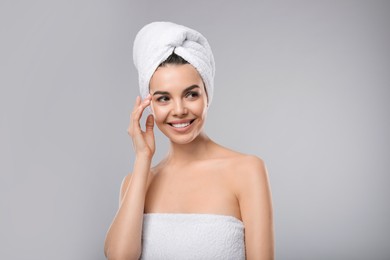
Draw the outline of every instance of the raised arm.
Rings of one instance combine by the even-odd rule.
[[[142,132],[139,122],[144,110],[150,103],[152,97],[148,96],[142,103],[138,96],[132,113],[128,132],[132,139],[136,155],[134,163],[133,172],[124,178],[121,185],[119,204],[119,208],[111,224],[107,233],[104,248],[105,257],[110,260],[120,260],[139,259],[141,252],[141,241],[144,207],[152,158],[155,151],[155,143],[153,131],[154,121],[153,116],[149,115],[146,121],[146,130]]]

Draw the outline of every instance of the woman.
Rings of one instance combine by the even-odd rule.
[[[265,164],[260,158],[235,152],[212,141],[203,131],[208,109],[213,96],[214,59],[208,42],[201,34],[187,27],[167,22],[155,22],[146,26],[138,33],[134,45],[134,61],[139,73],[139,79],[141,94],[144,98],[137,97],[132,114],[128,131],[132,139],[136,155],[133,172],[126,176],[121,184],[119,209],[108,231],[105,243],[105,255],[109,259],[273,259],[273,231],[271,197]],[[170,148],[166,158],[155,166],[150,167],[155,150],[154,123],[170,141]],[[139,121],[147,107],[152,113],[147,117],[145,131],[141,130]]]

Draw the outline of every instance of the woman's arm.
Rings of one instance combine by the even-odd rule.
[[[142,115],[143,110],[150,104],[150,98],[145,99],[142,103],[138,97],[133,111],[129,129],[129,133],[132,138],[136,154],[136,158],[134,164],[133,173],[125,177],[121,186],[119,208],[111,225],[107,233],[105,242],[104,251],[107,258],[111,260],[139,259],[141,252],[141,242],[142,230],[144,207],[152,158],[155,149],[154,144],[153,125],[154,123],[153,118],[150,114],[146,121],[146,131],[142,132],[139,126],[139,121]]]
[[[259,158],[252,156],[248,156],[241,172],[242,176],[238,182],[239,186],[239,193],[238,197],[240,206],[241,216],[245,226],[245,234],[246,256],[248,260],[254,259],[258,260],[259,259],[265,260],[274,259],[274,245],[273,222],[273,218],[271,196],[267,172],[264,162]]]

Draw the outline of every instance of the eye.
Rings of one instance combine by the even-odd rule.
[[[171,99],[167,96],[161,96],[157,98],[157,101],[160,102],[165,103],[163,102],[167,102]]]
[[[196,98],[199,96],[199,93],[195,91],[189,91],[186,95],[187,98],[195,99]]]

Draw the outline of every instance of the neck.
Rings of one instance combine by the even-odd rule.
[[[197,160],[201,160],[207,158],[207,152],[210,150],[208,149],[213,143],[205,133],[201,133],[197,138],[190,143],[186,144],[178,144],[171,141],[169,152],[167,157],[167,161],[173,164],[185,164],[191,161]]]

